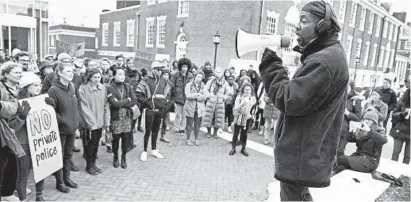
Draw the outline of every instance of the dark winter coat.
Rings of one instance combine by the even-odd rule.
[[[202,70],[204,74],[204,76],[203,83],[207,83],[212,76],[214,76],[214,74],[213,69],[207,69],[204,67],[203,66]]]
[[[275,178],[283,182],[301,186],[314,187],[325,187],[330,185],[330,177],[335,158],[339,140],[339,135],[343,122],[346,99],[346,92],[349,76],[347,63],[344,50],[338,39],[337,33],[328,36],[324,36],[315,40],[303,50],[301,58],[302,64],[296,71],[294,78],[290,80],[286,69],[282,65],[282,60],[270,49],[265,50],[259,69],[267,95],[276,107],[282,113],[278,122],[275,137],[277,143],[275,147]]]
[[[172,100],[170,100],[170,84],[164,78],[155,76],[151,73],[143,78],[141,82],[139,83],[136,91],[138,102],[139,108],[146,108],[152,110],[157,109],[163,112],[168,112],[174,104]]]
[[[410,108],[410,89],[407,89],[403,95],[401,99],[401,101],[398,105],[398,106],[393,112],[392,116],[392,120],[393,126],[390,132],[390,135],[394,138],[407,141],[410,141],[410,118],[406,119],[406,118],[408,114],[405,110],[406,108]]]
[[[49,73],[44,79],[42,83],[41,95],[42,94],[44,94],[48,92],[48,91],[51,87],[54,80],[57,79],[58,76],[56,72],[51,72],[53,73]],[[72,82],[75,86],[76,90],[78,90],[78,89],[83,83],[84,82],[82,77],[76,74],[75,73]]]
[[[381,155],[382,151],[382,147],[386,142],[387,144],[387,139],[385,135],[385,129],[383,128],[377,128],[376,130],[372,130],[362,137],[361,138],[357,138],[354,134],[355,133],[349,133],[347,136],[347,141],[350,142],[355,142],[357,147],[357,151],[350,156],[363,156],[373,161],[377,168]],[[367,133],[367,132],[361,130],[357,130],[357,133]]]
[[[141,73],[137,70],[133,70],[127,67],[126,70],[126,77],[127,75],[125,82],[126,83],[130,84],[133,88],[134,93],[135,92],[140,81],[141,81],[142,77]]]
[[[52,83],[52,87],[48,91],[49,97],[54,99],[56,104],[55,103],[55,108],[58,125],[59,130],[60,134],[73,134],[78,128],[80,123],[79,104],[77,93],[74,84],[70,82],[68,86],[64,86],[59,79],[54,79]]]
[[[191,73],[189,72],[188,71],[186,75],[184,75],[180,72],[178,72],[178,73],[172,76],[170,80],[171,83],[173,87],[170,92],[171,94],[171,99],[177,104],[184,105],[186,100],[185,89],[186,85],[190,82],[193,77]]]
[[[397,96],[394,90],[390,89],[385,89],[381,88],[381,91],[382,95],[381,100],[388,105],[388,112],[390,112],[396,108],[397,102]]]
[[[116,82],[113,80],[107,88],[107,93],[109,96],[108,100],[110,104],[110,119],[111,121],[115,121],[119,120],[119,110],[122,108],[128,108],[127,112],[127,116],[130,118],[134,117],[133,116],[131,108],[132,107],[137,104],[137,98],[133,90],[132,86],[124,82],[120,83]],[[127,99],[130,97],[131,101]]]
[[[352,121],[358,122],[361,121],[361,116],[362,112],[361,101],[359,100],[355,100],[352,98],[354,94],[350,95],[349,96],[346,103],[346,108],[349,112],[348,116],[344,114],[344,119],[342,129],[342,131],[348,131],[349,129],[349,122]]]

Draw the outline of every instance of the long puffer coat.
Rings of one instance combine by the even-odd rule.
[[[224,103],[230,93],[230,89],[227,82],[224,80],[219,81],[218,82],[216,78],[212,78],[214,79],[209,80],[206,85],[204,89],[204,93],[207,98],[205,113],[203,117],[202,123],[202,127],[209,127],[213,126],[216,128],[224,128],[225,108]],[[214,115],[215,117],[214,124],[213,119]]]

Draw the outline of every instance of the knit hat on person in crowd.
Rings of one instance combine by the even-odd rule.
[[[151,66],[152,69],[159,69],[157,68],[161,69],[165,67],[165,66],[162,62],[156,61],[154,61]]]
[[[47,60],[51,58],[52,59],[54,59],[54,56],[52,55],[46,55],[44,59],[45,60]]]
[[[384,80],[388,82],[390,85],[392,83],[391,79],[387,78],[384,78]]]
[[[12,57],[16,56],[18,53],[22,52],[20,49],[16,48],[15,47],[12,51]]]
[[[378,124],[378,113],[375,111],[369,111],[365,113],[363,119],[366,119],[374,121],[375,124]]]
[[[20,81],[19,82],[19,87],[22,88],[23,88],[37,82],[41,83],[41,80],[39,76],[33,72],[22,72]]]
[[[46,60],[42,62],[41,62],[39,71],[42,72],[45,68],[50,67],[54,69],[53,67],[54,63],[50,61]]]
[[[169,74],[170,76],[170,70],[166,68],[162,70],[162,75],[165,74]]]
[[[61,61],[60,62],[65,59],[69,59],[72,60],[72,58],[69,54],[65,53],[61,53],[59,54],[57,59],[59,60],[57,61]]]
[[[304,11],[316,16],[322,19],[324,19],[326,14],[326,2],[322,1],[311,1],[304,5],[301,11]],[[337,17],[333,8],[331,7],[333,6],[329,6],[327,9],[330,14],[331,28],[335,28],[334,29],[335,32],[339,32],[342,30],[341,29],[338,22]]]

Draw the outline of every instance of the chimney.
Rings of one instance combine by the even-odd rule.
[[[401,21],[405,23],[406,19],[406,17],[407,13],[405,12],[394,12],[393,15],[394,17]]]
[[[383,7],[386,11],[390,12],[391,10],[391,3],[389,2],[381,2],[381,7]]]

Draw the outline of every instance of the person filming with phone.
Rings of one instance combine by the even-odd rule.
[[[300,20],[295,30],[298,44],[293,50],[301,53],[301,64],[297,69],[293,78],[289,78],[286,68],[282,64],[282,60],[275,51],[266,48],[263,55],[259,70],[267,95],[274,105],[281,113],[275,132],[275,178],[279,180],[281,189],[280,196],[282,201],[302,201],[313,200],[308,187],[326,187],[330,185],[331,172],[335,159],[345,110],[347,85],[349,79],[348,66],[344,50],[338,38],[338,34],[341,30],[335,13],[332,7],[324,1],[311,1],[304,5],[300,14]]]

